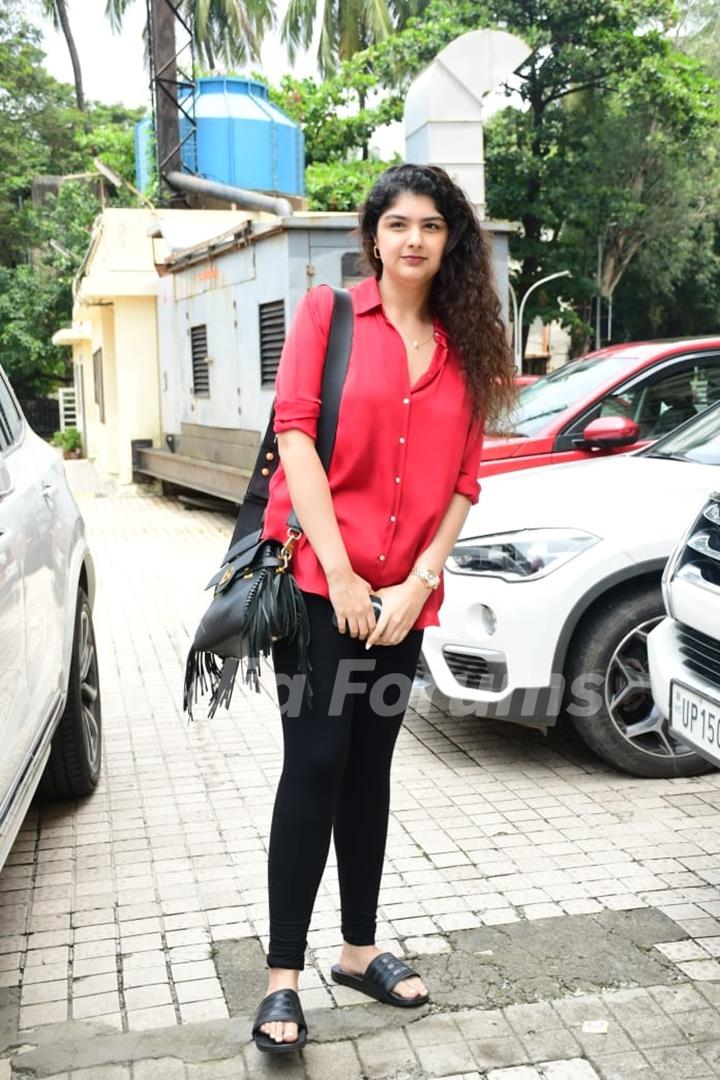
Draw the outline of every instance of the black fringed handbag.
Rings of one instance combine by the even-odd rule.
[[[261,539],[270,479],[278,464],[273,407],[270,418],[226,554],[220,568],[205,588],[215,587],[213,599],[200,622],[187,658],[184,685],[183,708],[193,720],[192,708],[199,696],[210,690],[209,717],[213,717],[220,703],[229,708],[238,667],[245,662],[245,682],[260,691],[260,656],[269,657],[273,641],[285,639],[296,644],[300,671],[305,677],[305,693],[311,701],[308,621],[303,597],[289,569],[293,550],[303,531],[293,510],[289,516],[287,540]],[[353,331],[352,301],[347,290],[333,288],[334,302],[322,382],[320,411],[315,448],[327,473],[335,441],[340,402],[349,360]]]

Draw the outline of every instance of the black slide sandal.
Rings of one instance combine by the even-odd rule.
[[[260,1051],[271,1053],[284,1053],[301,1049],[307,1042],[307,1027],[299,997],[296,991],[289,988],[284,988],[268,994],[259,1005],[252,1031],[253,1040]],[[292,1022],[298,1024],[298,1038],[291,1042],[277,1042],[266,1033],[259,1030],[262,1025],[271,1022]]]
[[[428,994],[405,998],[391,991],[398,982],[419,974],[388,951],[377,956],[368,966],[363,975],[355,975],[344,972],[338,964],[331,967],[331,976],[335,982],[350,987],[370,996],[383,1003],[405,1008],[417,1007],[427,1003],[430,999]]]

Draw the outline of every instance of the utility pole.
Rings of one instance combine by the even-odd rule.
[[[523,320],[525,305],[532,292],[542,285],[552,280],[559,278],[572,276],[571,271],[566,270],[545,276],[540,279],[528,288],[521,301],[517,317],[515,321],[514,347],[515,361],[515,366],[518,372],[522,372],[522,361],[523,357],[522,342]],[[514,304],[518,303],[513,291]]]
[[[191,142],[190,157],[194,162],[195,119],[194,114],[194,56],[192,28],[180,12],[179,0],[146,0],[152,101],[156,149],[156,170],[160,184],[170,172],[184,172],[181,151],[185,143]],[[178,24],[187,37],[187,43],[178,51],[176,40],[176,31]],[[187,53],[183,64],[190,69],[188,75],[179,66],[179,53]],[[181,138],[181,119],[185,130]],[[194,171],[196,165],[190,164],[190,172]],[[179,90],[186,93],[180,98]]]
[[[179,135],[177,91],[177,53],[175,39],[175,11],[169,0],[148,0],[148,20],[151,72],[153,82],[155,111],[155,130],[159,176],[163,176],[169,171],[180,170]]]
[[[595,320],[595,347],[597,351],[601,348],[601,320],[602,298],[603,249],[604,233],[599,233],[598,238],[597,267],[596,284],[597,288]]]

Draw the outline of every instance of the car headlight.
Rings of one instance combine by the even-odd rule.
[[[498,576],[510,582],[541,578],[554,571],[599,541],[599,537],[587,532],[565,529],[529,529],[462,540],[454,548],[446,563],[447,570],[454,573]]]

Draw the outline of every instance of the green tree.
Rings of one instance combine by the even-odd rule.
[[[130,180],[133,176],[133,128],[142,111],[88,103],[84,113],[76,109],[72,87],[58,82],[45,72],[39,31],[25,20],[15,4],[0,11],[0,158],[4,162],[0,175],[0,355],[21,396],[45,391],[66,374],[64,354],[51,345],[51,334],[72,315],[71,281],[87,247],[92,223],[100,208],[99,186],[92,160],[98,153],[114,170]],[[62,184],[56,194],[41,196],[35,180],[42,175],[65,176],[71,174],[81,177]],[[126,190],[108,194],[110,203],[131,205],[134,201]]]
[[[287,44],[290,59],[294,60],[299,48],[309,49],[313,39],[320,9],[320,28],[317,58],[321,73],[326,77],[336,72],[339,62],[347,60],[375,43],[387,39],[394,31],[403,29],[410,19],[422,13],[427,6],[429,0],[325,0],[321,6],[314,0],[290,0],[281,31],[283,41]]]
[[[180,0],[173,4],[191,28],[200,63],[214,70],[218,59],[226,65],[243,64],[250,59],[257,59],[264,36],[268,29],[274,25],[274,0]],[[134,0],[106,0],[106,12],[114,29],[120,30],[126,9]],[[156,3],[166,3],[168,0],[152,0]]]

